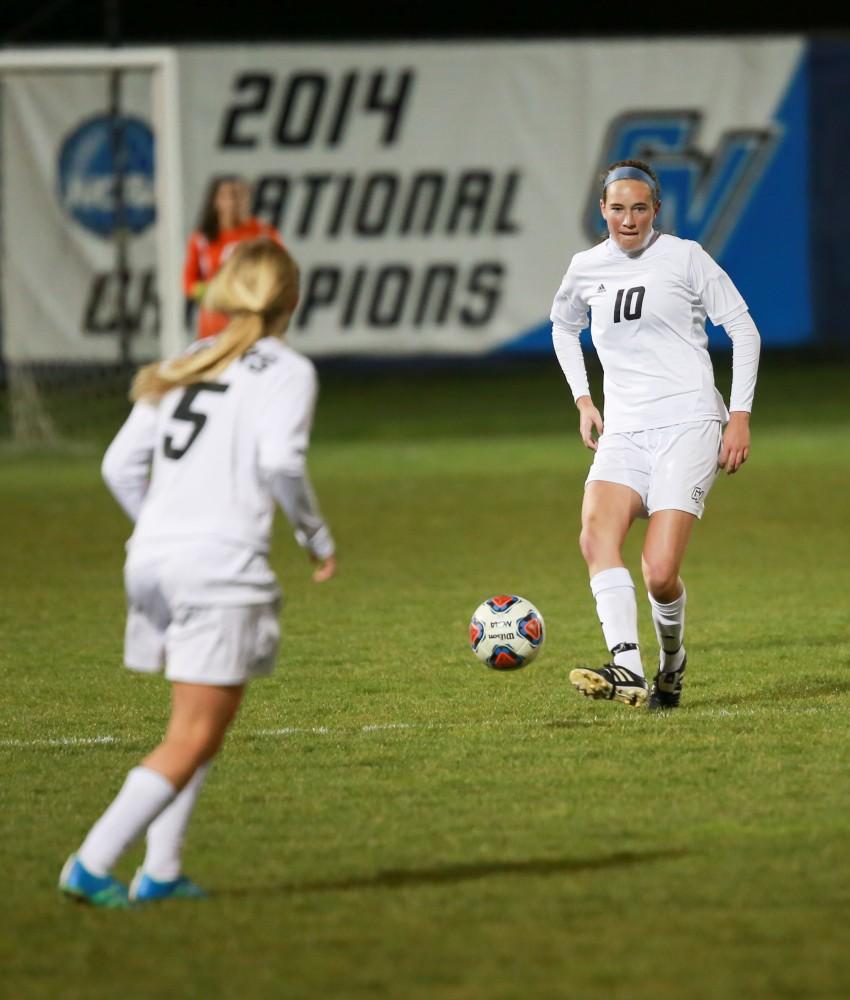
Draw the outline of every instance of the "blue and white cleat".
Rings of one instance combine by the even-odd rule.
[[[176,879],[168,881],[157,881],[148,875],[140,868],[136,872],[129,889],[129,899],[135,903],[142,903],[162,900],[170,898],[179,899],[203,899],[208,897],[208,893],[186,876],[181,876]]]
[[[88,871],[78,859],[76,854],[71,854],[67,860],[60,875],[58,886],[60,892],[78,901],[105,908],[126,909],[130,906],[127,887],[121,882],[111,876],[98,876]]]

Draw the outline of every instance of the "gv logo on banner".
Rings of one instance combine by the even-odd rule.
[[[60,203],[69,215],[86,230],[102,238],[110,238],[119,223],[116,201],[116,159],[120,164],[124,177],[123,206],[124,225],[134,234],[142,233],[155,220],[154,173],[154,139],[150,127],[139,118],[123,116],[114,124],[108,115],[97,115],[81,123],[62,140],[58,157],[58,195]]]
[[[713,155],[697,149],[696,140],[703,116],[698,110],[626,112],[612,121],[605,138],[584,216],[584,230],[593,242],[607,234],[605,224],[599,213],[599,185],[597,179],[609,163],[624,159],[645,159],[651,163],[660,180],[662,205],[657,224],[662,231],[698,241],[715,259],[719,256],[773,155],[781,135],[780,127],[729,130],[722,135]]]

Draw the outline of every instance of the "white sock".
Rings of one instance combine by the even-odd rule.
[[[683,643],[685,618],[686,592],[683,584],[682,594],[670,604],[659,603],[649,594],[648,596],[652,611],[652,619],[660,648],[660,671],[675,671],[681,666],[685,655]]]
[[[638,643],[637,606],[635,586],[628,570],[623,567],[616,567],[596,573],[590,580],[591,590],[596,601],[597,612],[608,649],[614,653],[614,663],[630,670],[640,676],[644,676]],[[633,647],[623,650],[617,650],[623,644]]]
[[[181,858],[183,841],[197,799],[211,765],[210,761],[200,766],[189,781],[173,800],[147,828],[147,847],[143,866],[145,873],[157,881],[166,882],[176,880],[181,873]]]
[[[85,868],[96,875],[106,875],[122,854],[175,797],[176,789],[162,774],[139,765],[129,772],[119,793],[104,813],[91,829],[78,852],[78,857]]]

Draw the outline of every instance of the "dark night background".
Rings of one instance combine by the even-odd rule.
[[[475,5],[436,0],[430,2],[311,2],[295,4],[240,0],[233,4],[147,0],[4,0],[0,6],[0,42],[3,46],[61,44],[101,44],[116,40],[132,44],[232,41],[293,41],[470,38],[528,38],[718,34],[767,34],[850,35],[850,10],[846,4],[746,5],[683,2],[678,5],[616,0],[574,4],[563,2]]]

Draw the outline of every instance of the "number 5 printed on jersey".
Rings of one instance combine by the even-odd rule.
[[[228,384],[201,382],[191,385],[186,388],[172,416],[173,420],[186,422],[192,425],[192,430],[182,447],[175,447],[174,439],[170,434],[165,437],[163,449],[166,458],[178,460],[184,456],[203,430],[209,415],[201,411],[192,409],[192,405],[202,392],[223,393],[228,389]]]

